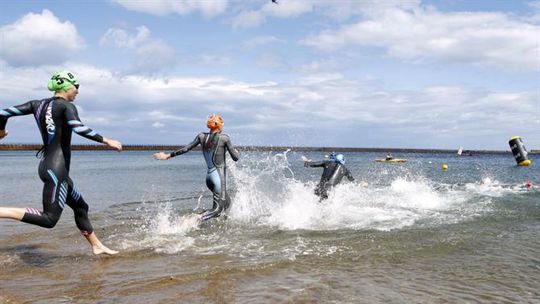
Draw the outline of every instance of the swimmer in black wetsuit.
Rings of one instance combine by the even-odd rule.
[[[350,181],[354,181],[353,177],[349,170],[345,166],[345,160],[343,154],[337,154],[332,153],[329,158],[329,160],[325,160],[318,162],[313,162],[304,156],[302,158],[305,167],[323,167],[324,169],[321,179],[315,190],[315,194],[320,197],[321,201],[328,198],[328,190],[333,187],[340,183],[345,175]]]
[[[72,103],[78,94],[79,82],[76,76],[68,71],[61,71],[53,75],[48,85],[48,90],[56,92],[53,97],[40,100],[32,100],[23,104],[0,110],[0,140],[8,134],[5,128],[9,117],[33,114],[41,134],[43,142],[42,153],[42,159],[39,165],[39,176],[44,183],[43,194],[43,210],[32,208],[16,208],[0,207],[0,218],[5,218],[17,220],[47,228],[54,228],[66,204],[73,209],[76,225],[91,245],[94,254],[115,254],[119,252],[107,248],[99,241],[88,218],[88,206],[77,189],[69,176],[71,153],[71,141],[72,131],[82,136],[121,151],[122,147],[121,143],[115,140],[105,138],[85,126],[80,119],[76,108]]]
[[[161,152],[154,154],[154,158],[160,160],[165,160],[186,153],[200,144],[206,161],[207,167],[206,185],[213,194],[213,205],[212,209],[206,211],[201,215],[200,220],[205,221],[218,216],[230,207],[230,198],[226,190],[226,153],[227,151],[235,162],[239,159],[239,152],[234,148],[228,135],[222,134],[223,120],[221,116],[217,114],[213,114],[208,117],[207,126],[211,132],[198,134],[191,143],[179,150],[168,154]]]

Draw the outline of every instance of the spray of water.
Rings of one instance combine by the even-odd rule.
[[[153,248],[156,252],[175,253],[189,248],[194,249],[196,240],[204,245],[205,250],[217,250],[233,241],[224,236],[223,231],[229,229],[228,233],[241,233],[247,225],[250,229],[313,230],[334,230],[343,229],[388,231],[416,225],[429,226],[449,224],[467,220],[490,211],[491,198],[518,191],[486,177],[475,183],[449,185],[431,181],[411,172],[387,176],[386,182],[368,172],[363,176],[356,176],[357,180],[377,182],[352,182],[344,181],[329,192],[329,198],[321,203],[313,191],[318,180],[314,180],[307,172],[311,169],[291,165],[288,158],[291,153],[287,151],[282,153],[245,153],[241,162],[232,164],[229,168],[229,189],[233,198],[233,204],[228,213],[228,221],[220,221],[218,230],[215,226],[205,227],[205,233],[191,233],[198,230],[200,224],[190,209],[187,216],[177,215],[186,212],[173,209],[170,203],[159,203],[141,211],[143,223],[136,229],[137,238],[128,238],[124,243],[124,248]],[[292,154],[295,159],[299,155]],[[198,201],[200,208],[201,197]]]
[[[183,250],[193,245],[196,239],[188,234],[191,232],[199,229],[199,223],[198,216],[194,214],[183,215],[178,215],[178,211],[174,210],[170,202],[154,204],[149,208],[142,207],[140,211],[143,215],[141,224],[134,229],[132,237],[125,238],[121,243],[122,249],[137,249],[152,248],[154,251],[162,253],[175,253]]]
[[[275,154],[271,153],[243,155],[242,165],[233,165],[230,170],[236,186],[233,206],[229,215],[235,222],[254,225],[274,226],[280,229],[293,230],[297,229],[320,230],[351,229],[366,229],[387,230],[403,228],[419,222],[435,224],[456,222],[478,215],[479,208],[484,211],[489,203],[489,196],[469,207],[470,199],[480,191],[491,194],[500,193],[498,183],[485,180],[477,184],[465,184],[460,190],[434,184],[430,181],[409,172],[403,176],[394,176],[389,184],[377,185],[343,182],[331,191],[328,199],[321,203],[313,191],[317,181],[303,181],[296,177],[302,174],[301,169],[293,170],[288,160],[287,152]],[[369,180],[369,175],[360,179]]]

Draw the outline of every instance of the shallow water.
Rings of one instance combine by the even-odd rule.
[[[91,208],[90,217],[102,242],[122,252],[116,257],[94,257],[73,223],[71,210],[67,209],[57,226],[51,230],[11,221],[0,221],[0,302],[74,303],[410,303],[484,302],[535,303],[540,297],[540,189],[522,187],[527,180],[540,185],[540,175],[536,162],[529,168],[516,167],[510,155],[482,155],[461,158],[450,154],[405,154],[393,156],[410,159],[406,164],[383,164],[372,161],[384,155],[373,153],[346,153],[347,165],[357,180],[354,184],[345,181],[331,192],[329,200],[320,204],[312,190],[320,177],[321,169],[303,167],[299,153],[245,153],[237,164],[229,161],[229,188],[234,203],[227,217],[199,225],[189,219],[198,205],[209,207],[211,198],[204,184],[205,166],[200,152],[193,152],[168,161],[153,161],[149,152],[76,152],[73,158],[71,176]],[[37,161],[31,152],[0,152],[0,206],[41,207],[41,182],[37,176]],[[324,154],[308,153],[312,159],[322,158]],[[440,170],[443,162],[450,166],[447,172]]]

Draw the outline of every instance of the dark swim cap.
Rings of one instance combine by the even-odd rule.
[[[59,91],[66,91],[75,86],[78,90],[79,85],[79,81],[77,77],[71,72],[67,70],[63,70],[55,73],[52,77],[48,84],[48,90],[56,92]]]

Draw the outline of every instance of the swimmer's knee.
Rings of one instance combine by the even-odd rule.
[[[79,208],[83,210],[83,211],[87,213],[89,210],[89,205],[81,199],[78,205]]]
[[[55,227],[56,226],[56,222],[46,221],[48,222],[46,222],[41,226],[44,228],[51,229]]]
[[[49,229],[54,228],[59,220],[60,217],[59,216],[49,215],[44,215],[44,221],[43,221],[41,226]]]

